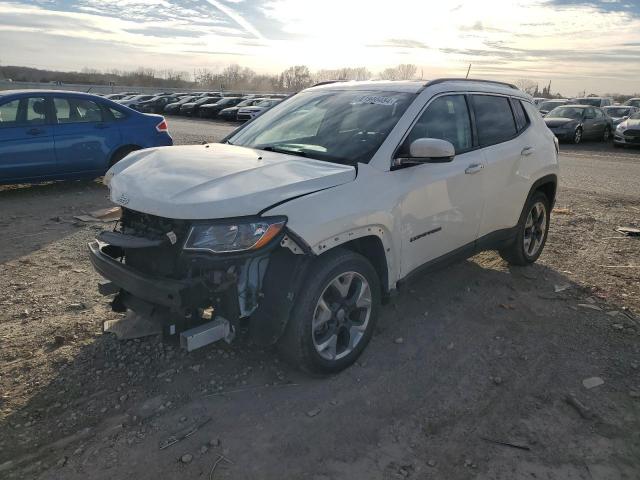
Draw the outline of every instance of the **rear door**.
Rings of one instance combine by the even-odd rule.
[[[485,167],[483,173],[483,197],[485,202],[478,237],[482,239],[489,234],[516,226],[529,188],[528,170],[521,168],[522,161],[535,154],[537,141],[533,129],[529,128],[532,121],[526,113],[520,100],[492,94],[473,94],[472,99],[479,145],[483,154]]]
[[[30,179],[51,177],[56,174],[56,161],[54,149],[53,130],[50,120],[49,98],[45,95],[31,95],[4,101],[0,101],[0,182],[9,182],[21,179]]]
[[[52,98],[56,122],[54,129],[55,149],[60,173],[67,174],[85,173],[90,174],[101,174],[107,169],[111,153],[120,145],[120,132],[109,111],[98,102],[90,98],[68,95],[57,95]]]

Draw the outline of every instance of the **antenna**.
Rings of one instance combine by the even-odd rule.
[[[471,67],[472,64],[470,63],[468,68],[467,73],[465,77],[467,79],[468,79]]]

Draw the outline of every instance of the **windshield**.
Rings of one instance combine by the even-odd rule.
[[[605,110],[608,115],[612,117],[623,117],[629,115],[630,111],[630,108],[620,107],[615,107],[611,108],[606,108]]]
[[[546,118],[565,118],[577,120],[581,119],[584,109],[582,108],[570,107],[566,107],[562,106],[554,109],[547,114]]]
[[[640,107],[640,99],[631,99],[626,102],[625,101],[625,105]]]
[[[354,166],[358,163],[368,163],[414,98],[414,94],[407,93],[376,91],[334,90],[317,90],[304,92],[294,96],[260,116],[229,139],[229,143],[247,147],[275,151]]]
[[[599,107],[601,104],[601,99],[597,98],[584,98],[580,99],[576,99],[576,104],[587,105]]]
[[[640,120],[640,112],[639,112],[637,113],[636,113],[630,116],[629,119],[636,120]]]
[[[539,108],[542,110],[549,111],[557,107],[557,106],[562,104],[564,102],[551,102],[547,101],[542,103]]]
[[[175,103],[182,104],[187,103],[194,100],[197,97],[189,96],[181,99],[177,102]]]

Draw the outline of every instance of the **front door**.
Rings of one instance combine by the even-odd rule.
[[[423,264],[463,247],[471,248],[476,238],[483,207],[482,187],[483,153],[473,150],[471,122],[465,95],[444,95],[433,100],[422,114],[401,146],[399,156],[407,156],[411,142],[419,138],[436,138],[450,141],[455,147],[456,155],[452,161],[441,163],[426,163],[397,170],[389,173],[397,177],[393,182],[400,182],[407,193],[401,203],[401,224],[402,246],[401,275],[405,276]]]
[[[110,155],[120,143],[120,132],[118,126],[111,119],[107,111],[102,108],[98,103],[89,98],[59,95],[54,97],[53,101],[56,118],[56,123],[54,132],[55,140],[55,148],[60,172],[65,175],[83,173],[102,174],[109,166]]]
[[[46,96],[35,95],[6,101],[0,105],[0,183],[51,177],[56,174],[56,160],[54,150],[53,130],[49,120],[48,100]]]

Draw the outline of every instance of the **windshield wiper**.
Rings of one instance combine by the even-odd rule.
[[[288,149],[275,146],[267,146],[259,148],[261,150],[279,153],[292,155],[304,157],[309,157],[306,153],[301,151]]]

